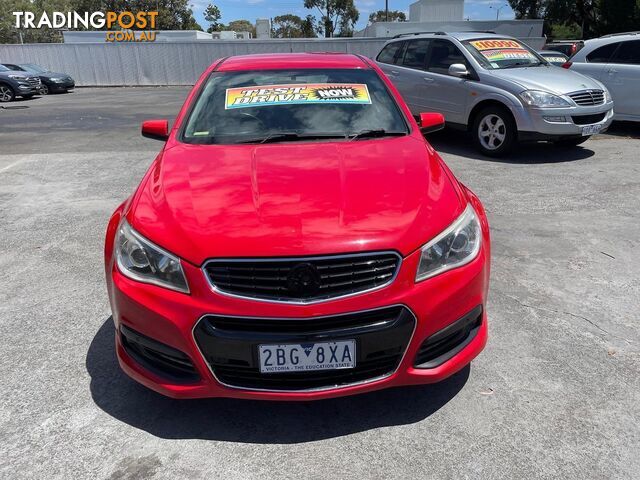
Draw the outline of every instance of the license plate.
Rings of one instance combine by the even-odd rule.
[[[599,133],[602,127],[602,125],[587,125],[589,126],[584,126],[582,129],[582,136],[594,135]]]
[[[344,340],[346,341],[325,342],[294,344],[283,344],[259,345],[260,373],[300,372],[322,370],[348,369],[356,367],[356,340]]]

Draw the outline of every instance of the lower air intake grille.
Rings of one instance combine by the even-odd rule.
[[[306,318],[269,318],[229,317],[214,315],[204,316],[194,328],[194,339],[216,378],[222,383],[232,387],[246,389],[284,391],[298,391],[345,386],[390,375],[398,368],[415,327],[415,317],[405,306],[396,306],[374,310],[326,317]],[[261,373],[259,366],[259,346],[267,344],[308,344],[342,340],[356,340],[356,367],[347,369],[275,373]]]
[[[480,328],[482,320],[482,306],[479,305],[466,315],[452,324],[436,333],[424,341],[417,354],[414,364],[416,368],[433,368],[438,366],[450,359],[471,342],[478,332]]]
[[[200,378],[192,362],[188,356],[182,352],[169,346],[145,336],[123,325],[120,328],[120,336],[122,345],[129,356],[143,367],[159,376],[176,383],[196,383]]]
[[[203,266],[205,274],[214,288],[221,292],[244,297],[283,302],[302,303],[311,303],[363,292],[385,286],[393,281],[401,263],[401,256],[392,252],[382,252],[318,257],[238,259],[231,260],[210,260]]]

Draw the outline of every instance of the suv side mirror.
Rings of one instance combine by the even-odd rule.
[[[445,120],[443,115],[439,113],[434,113],[431,112],[427,113],[420,113],[419,123],[420,129],[423,133],[431,133],[443,129],[445,125]]]
[[[168,140],[169,134],[169,129],[168,120],[147,120],[142,123],[141,132],[142,136],[147,138],[164,141]]]
[[[455,77],[462,78],[466,78],[470,76],[470,74],[467,68],[464,64],[458,63],[454,64],[451,64],[449,68],[448,69],[448,74]]]

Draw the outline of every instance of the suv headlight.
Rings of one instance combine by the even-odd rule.
[[[528,90],[520,93],[520,96],[527,106],[551,108],[568,107],[572,105],[569,102],[557,95],[542,91]]]
[[[480,249],[482,235],[480,222],[470,202],[464,212],[446,229],[432,240],[423,246],[415,280],[417,282],[421,281],[470,262],[477,256]]]
[[[607,88],[603,86],[604,98],[604,102],[607,103],[612,101],[612,98],[610,93]]]
[[[115,250],[117,265],[122,274],[130,278],[141,282],[153,284],[186,293],[190,291],[179,258],[175,256],[146,239],[134,230],[127,222],[123,221],[118,230],[115,241]]]
[[[9,74],[8,77],[9,78],[16,80],[20,80],[25,81],[27,80],[24,76],[20,75],[15,75]]]

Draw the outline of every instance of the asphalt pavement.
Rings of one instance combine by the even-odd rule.
[[[640,213],[640,125],[616,124],[610,133],[570,150],[544,144],[526,145],[504,161],[482,158],[458,133],[442,132],[429,138],[458,177],[484,200],[492,228],[492,280],[489,302],[490,340],[484,352],[466,369],[440,384],[383,391],[365,395],[310,403],[273,403],[216,399],[192,401],[169,400],[126,378],[117,365],[102,262],[103,237],[109,213],[134,190],[161,144],[139,136],[142,119],[174,118],[189,89],[175,88],[79,89],[74,93],[13,102],[0,112],[0,479],[279,478],[306,479],[431,478],[520,478],[640,479]]]

